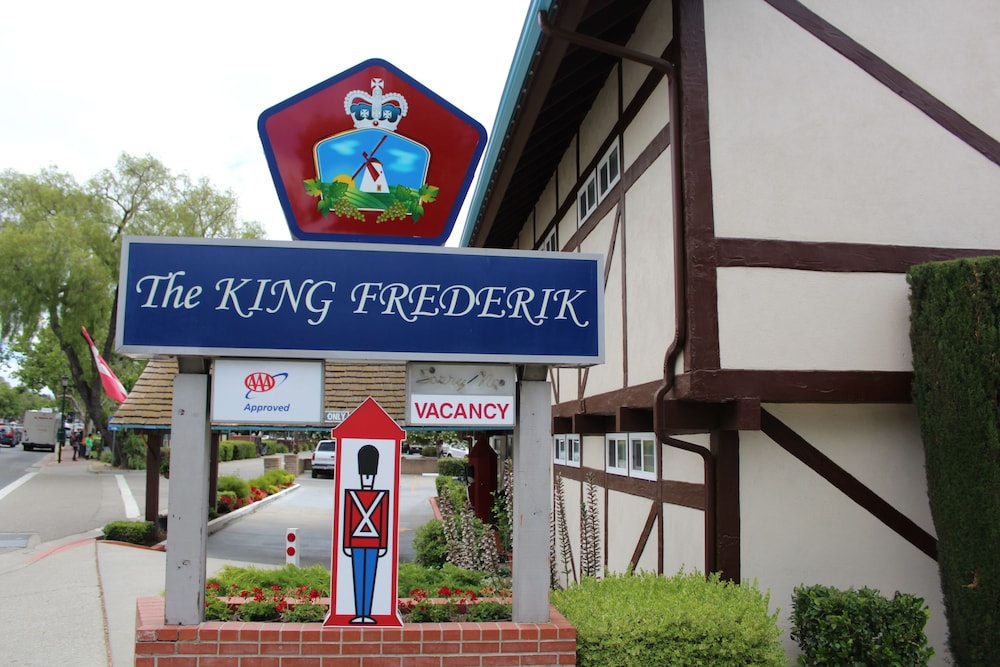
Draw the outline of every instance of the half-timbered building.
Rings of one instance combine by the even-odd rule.
[[[988,2],[769,0],[534,0],[525,21],[473,199],[464,246],[605,254],[606,363],[586,369],[551,369],[554,479],[563,483],[572,551],[580,555],[579,507],[591,482],[598,490],[602,562],[612,571],[638,568],[671,574],[682,568],[719,571],[732,580],[757,580],[787,628],[794,586],[816,584],[910,592],[924,598],[932,611],[927,631],[941,665],[947,660],[946,631],[917,420],[912,402],[907,268],[919,262],[1000,252],[1000,89],[994,80],[1000,67],[1000,6]]]

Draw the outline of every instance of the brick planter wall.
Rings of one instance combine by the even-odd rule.
[[[550,610],[550,623],[522,624],[510,622],[408,624],[401,628],[325,628],[319,623],[206,622],[196,626],[164,625],[164,598],[138,598],[137,605],[135,667],[477,667],[529,665],[540,666],[575,665],[576,630],[555,608]]]

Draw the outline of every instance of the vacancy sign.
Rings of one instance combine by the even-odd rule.
[[[447,428],[474,427],[508,428],[514,425],[514,408],[516,376],[513,365],[444,364],[410,363],[407,367],[407,424],[413,426],[429,426]]]

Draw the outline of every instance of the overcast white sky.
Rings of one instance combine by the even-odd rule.
[[[81,183],[105,168],[112,168],[120,152],[156,157],[175,173],[185,172],[194,179],[206,177],[219,189],[232,189],[239,198],[241,218],[263,222],[270,240],[290,240],[257,132],[257,117],[266,109],[369,58],[385,59],[484,125],[490,131],[530,0],[483,2],[464,0],[384,0],[380,2],[274,3],[221,0],[177,0],[154,3],[132,0],[112,0],[31,2],[15,0],[0,7],[0,168],[32,174],[51,164],[74,175]],[[460,238],[465,215],[463,210],[451,238]]]

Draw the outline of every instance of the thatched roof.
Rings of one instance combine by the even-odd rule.
[[[328,360],[325,364],[324,391],[324,412],[351,412],[371,395],[391,417],[401,424],[405,418],[405,405],[406,381],[405,364],[389,364],[337,363]],[[177,371],[177,363],[175,358],[155,358],[150,360],[126,399],[115,412],[111,421],[116,427],[140,430],[170,429],[172,420],[173,381]],[[300,424],[296,427],[328,428],[333,424],[317,422],[313,424]],[[240,424],[244,429],[261,426],[255,424]]]

